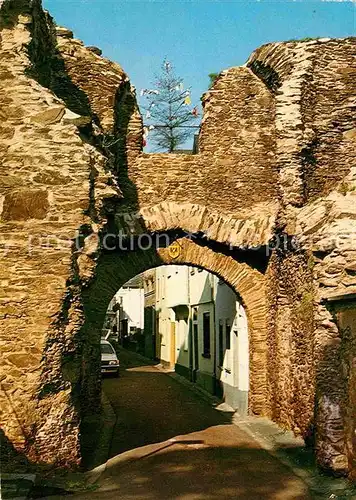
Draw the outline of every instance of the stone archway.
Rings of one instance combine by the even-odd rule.
[[[231,244],[238,249],[250,245],[265,245],[284,230],[287,241],[297,236],[303,252],[272,252],[265,285],[263,273],[209,248],[187,243],[184,255],[173,258],[206,268],[221,276],[242,295],[248,312],[252,338],[251,411],[263,411],[287,428],[300,429],[317,420],[318,463],[340,473],[354,470],[355,449],[350,444],[350,419],[354,413],[354,397],[345,398],[345,384],[340,383],[345,366],[353,367],[349,349],[344,349],[343,329],[323,303],[337,297],[352,297],[355,290],[354,219],[354,179],[350,173],[354,163],[354,123],[343,103],[354,93],[353,65],[355,39],[267,44],[253,53],[246,65],[223,71],[203,100],[204,113],[197,155],[142,154],[142,123],[132,87],[121,67],[99,56],[54,25],[52,19],[43,12],[40,1],[5,1],[0,62],[6,88],[0,99],[5,112],[2,122],[3,184],[0,195],[1,229],[1,326],[4,339],[4,369],[1,379],[2,428],[13,445],[38,462],[43,461],[65,465],[78,463],[80,403],[89,393],[83,381],[91,366],[90,330],[100,318],[101,307],[94,308],[88,321],[88,305],[96,283],[91,281],[94,272],[102,294],[111,293],[110,282],[119,287],[128,268],[123,259],[110,270],[110,256],[87,247],[73,254],[72,241],[78,228],[93,234],[105,231],[119,210],[139,212],[146,231],[186,230],[195,233],[203,232],[222,246]],[[147,253],[145,262],[135,251],[129,255],[133,273],[172,259],[164,248],[156,254]],[[97,131],[86,129],[89,136],[78,134],[77,124],[97,124]],[[350,236],[350,247],[341,249],[333,239],[344,240],[345,230]],[[338,380],[333,390],[331,405],[329,388]],[[77,274],[83,263],[87,273]],[[267,338],[266,315],[270,318]],[[291,84],[297,91],[290,96]],[[270,296],[266,307],[264,295]]]
[[[220,243],[232,245],[236,247],[256,247],[268,244],[273,234],[273,228],[275,223],[276,205],[272,203],[268,205],[259,205],[258,210],[249,210],[249,217],[233,217],[227,213],[219,212],[204,205],[196,203],[190,203],[188,199],[182,202],[165,201],[148,206],[141,207],[139,213],[145,227],[149,231],[167,231],[179,228],[192,234],[203,233],[210,239]]]
[[[241,298],[246,309],[249,324],[250,340],[250,411],[257,414],[264,415],[268,414],[267,387],[267,308],[264,275],[247,264],[238,261],[231,257],[215,251],[206,246],[202,246],[187,238],[181,238],[172,245],[179,245],[179,253],[175,255],[173,246],[149,250],[138,250],[131,252],[109,252],[102,255],[97,264],[95,281],[83,292],[84,308],[86,319],[84,327],[85,335],[90,335],[90,331],[100,331],[109,302],[118,289],[127,281],[134,276],[148,269],[167,264],[180,264],[191,265],[206,269],[224,280]]]
[[[36,411],[38,416],[34,433],[33,452],[40,456],[45,462],[74,463],[80,461],[80,419],[100,405],[100,367],[99,342],[101,329],[109,302],[120,287],[132,277],[148,269],[168,264],[190,265],[206,269],[223,279],[241,298],[247,313],[249,328],[250,362],[250,379],[249,408],[251,413],[268,416],[269,410],[267,379],[267,312],[265,282],[263,273],[246,264],[187,238],[180,238],[167,247],[143,250],[102,252],[95,263],[95,275],[81,291],[81,296],[73,297],[73,302],[68,312],[69,320],[64,330],[64,337],[72,328],[70,342],[77,344],[71,356],[66,354],[63,345],[63,338],[57,334],[46,344],[44,355],[46,370],[52,363],[54,358],[60,356],[61,373],[56,372],[56,380],[60,377],[67,381],[66,390],[60,387],[56,389],[51,387],[51,380],[44,375],[41,393]],[[75,334],[75,322],[82,325]],[[54,347],[58,342],[58,350]],[[68,451],[68,441],[71,447]]]

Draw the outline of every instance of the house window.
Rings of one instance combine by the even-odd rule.
[[[219,366],[223,366],[224,356],[223,336],[223,321],[221,320],[219,320]]]
[[[229,321],[226,321],[226,329],[225,333],[226,337],[226,343],[225,345],[227,350],[229,350],[231,346],[231,326]]]
[[[210,312],[207,312],[203,313],[203,356],[206,357],[210,357]]]
[[[194,307],[192,313],[193,311],[193,313],[192,317],[193,321],[197,321],[198,317],[197,319],[198,313],[198,308],[196,307]]]

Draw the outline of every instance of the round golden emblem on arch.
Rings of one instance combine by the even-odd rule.
[[[179,242],[175,241],[168,247],[168,251],[169,255],[172,259],[174,259],[178,258],[181,253],[182,248]]]

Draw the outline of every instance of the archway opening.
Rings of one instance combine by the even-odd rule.
[[[108,453],[110,458],[134,448],[150,445],[193,432],[201,431],[211,426],[225,423],[222,416],[229,424],[235,411],[244,416],[248,411],[249,363],[248,319],[242,299],[223,279],[201,267],[169,264],[151,268],[128,280],[114,295],[108,305],[100,334],[101,355],[100,359],[102,396],[102,403],[113,407],[120,425],[115,424]],[[197,390],[213,397],[211,405],[219,407],[216,416],[200,417],[195,410],[197,403],[180,393],[179,383],[189,387],[188,391]],[[178,411],[175,392],[170,390],[173,384],[183,407]],[[91,465],[90,449],[83,452],[84,461]],[[163,423],[160,417],[161,411],[164,415]],[[115,355],[121,365],[116,364]]]
[[[203,244],[195,239],[179,238],[167,245],[145,249],[135,247],[102,252],[95,266],[95,277],[82,292],[85,321],[82,330],[84,362],[81,381],[81,408],[82,422],[91,415],[93,408],[99,408],[101,395],[100,338],[108,333],[105,324],[108,306],[117,292],[136,276],[156,269],[155,273],[162,273],[164,268],[177,270],[177,280],[182,279],[184,266],[192,266],[194,275],[189,275],[192,280],[203,280],[206,287],[207,277],[211,272],[213,284],[210,288],[216,290],[215,298],[222,308],[228,304],[226,296],[230,296],[230,307],[234,304],[233,313],[216,319],[212,311],[200,309],[195,316],[194,306],[186,301],[171,303],[170,314],[166,319],[166,326],[157,325],[166,332],[166,338],[163,342],[158,329],[153,343],[139,331],[139,324],[133,325],[131,343],[140,352],[152,358],[165,369],[175,370],[175,375],[186,379],[214,395],[226,400],[232,411],[237,408],[239,412],[260,415],[268,415],[267,364],[267,330],[265,281],[263,273],[246,260]],[[130,337],[130,324],[120,321],[116,326],[116,341],[119,345],[124,334]],[[234,357],[239,350],[247,355],[240,356],[241,364]],[[210,344],[205,333],[210,324]],[[165,280],[173,282],[175,278],[166,276]],[[195,328],[197,340],[194,348],[194,332]],[[175,343],[167,341],[167,337],[175,339]],[[176,293],[178,287],[172,287]],[[237,299],[240,306],[237,310]]]
[[[102,333],[103,338],[155,361],[202,387],[210,393],[223,398],[226,403],[241,414],[246,414],[248,409],[249,363],[248,320],[242,300],[226,282],[212,273],[198,267],[182,265],[168,265],[151,269],[131,279],[120,288],[111,300],[107,310]]]

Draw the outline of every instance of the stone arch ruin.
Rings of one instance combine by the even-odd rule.
[[[97,402],[95,330],[109,295],[134,274],[154,264],[172,262],[169,247],[145,252],[130,251],[124,255],[105,251],[104,239],[113,235],[167,234],[181,245],[182,253],[173,261],[198,265],[221,276],[240,293],[247,307],[252,337],[251,412],[265,416],[315,442],[319,465],[338,473],[355,475],[355,361],[356,357],[355,306],[356,283],[355,222],[355,126],[353,97],[355,93],[355,39],[326,39],[268,44],[256,50],[244,66],[224,70],[203,99],[204,111],[197,155],[142,154],[142,122],[131,83],[120,66],[100,56],[98,49],[87,48],[67,29],[56,26],[49,14],[43,11],[39,0],[5,0],[1,7],[0,90],[0,152],[2,163],[0,178],[0,233],[1,328],[3,348],[1,427],[14,446],[33,461],[75,466],[80,462],[79,424],[86,407]]]

